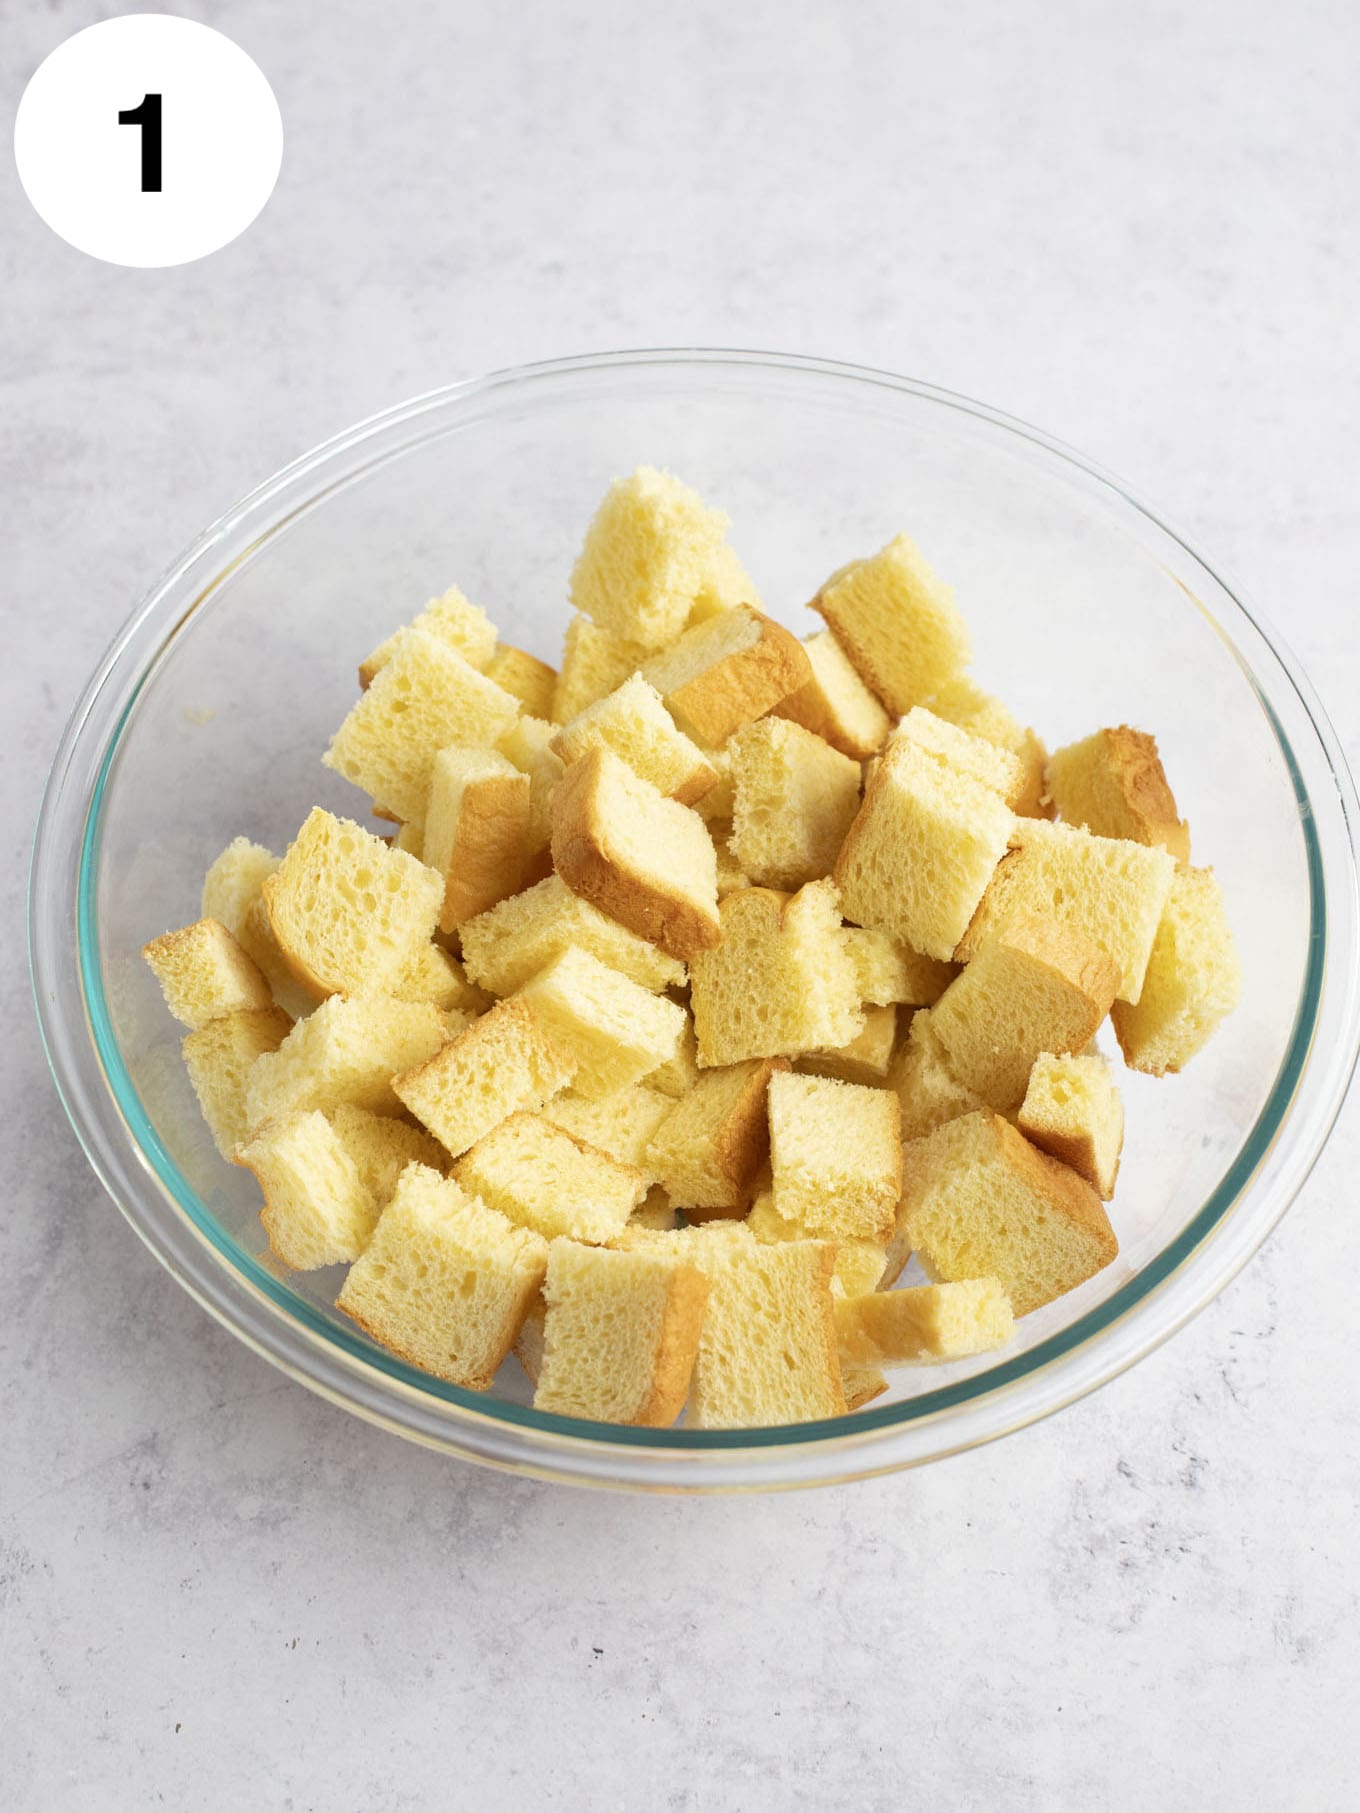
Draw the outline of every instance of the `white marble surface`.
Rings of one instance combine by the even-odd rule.
[[[115,271],[65,248],[27,210],[6,154],[0,185],[0,557],[5,635],[0,806],[12,859],[0,881],[4,1003],[0,1313],[0,1794],[6,1809],[588,1807],[1305,1808],[1351,1805],[1360,1761],[1355,1294],[1360,1117],[1349,1111],[1292,1215],[1236,1285],[1171,1345],[1095,1397],[1019,1437],[916,1474],[812,1495],[705,1502],[597,1496],[474,1471],[379,1435],[286,1382],[206,1319],[159,1270],[93,1183],[53,1096],[31,1021],[21,927],[24,856],[45,767],[80,682],[146,582],[205,520],[297,450],[403,395],[495,365],[606,345],[710,342],[813,351],[913,372],[1029,417],[1129,477],[1246,583],[1318,680],[1353,759],[1360,752],[1355,425],[1360,416],[1355,87],[1360,21],[1350,4],[832,4],[444,4],[283,6],[245,0],[182,9],[225,27],[263,64],[282,103],[288,147],[277,197],[240,244],[181,272]],[[0,11],[0,80],[8,108],[45,51],[107,7],[11,0]]]

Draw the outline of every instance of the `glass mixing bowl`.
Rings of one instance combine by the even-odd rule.
[[[768,354],[684,351],[584,357],[491,376],[415,400],[338,437],[275,477],[204,533],[139,605],[82,696],[59,750],[39,823],[30,900],[31,951],[39,1014],[57,1086],[91,1163],[119,1207],[179,1282],[249,1345],[311,1389],[388,1428],[449,1452],[563,1480],[662,1489],[767,1488],[848,1479],[920,1463],[1012,1430],[1099,1386],[1168,1336],[1231,1279],[1297,1194],[1337,1114],[1357,1053],[1355,791],[1333,732],[1289,654],[1183,540],[1090,464],[1021,423],[923,385],[872,371]],[[419,1373],[373,1344],[332,1306],[340,1273],[283,1276],[267,1259],[252,1176],[220,1161],[197,1110],[155,981],[137,953],[145,939],[196,917],[203,870],[238,832],[281,851],[313,802],[356,815],[364,802],[318,760],[355,694],[355,661],[452,581],[487,608],[507,640],[555,661],[565,623],[567,577],[585,525],[609,479],[644,462],[671,467],[732,515],[733,538],[772,611],[803,634],[815,625],[801,605],[825,573],[907,528],[954,586],[975,635],[977,674],[1054,746],[1104,724],[1128,721],[1155,731],[1200,861],[1220,874],[1246,974],[1241,1010],[1183,1076],[1158,1082],[1126,1073],[1127,1150],[1113,1213],[1122,1253],[1108,1270],[1024,1322],[1004,1355],[894,1373],[891,1393],[856,1415],[810,1425],[738,1433],[617,1428],[536,1412],[513,1359],[492,1394],[479,1396]]]

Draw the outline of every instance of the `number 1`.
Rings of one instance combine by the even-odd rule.
[[[118,123],[138,126],[141,130],[141,192],[162,192],[162,97],[160,93],[148,93],[136,108],[119,111]]]

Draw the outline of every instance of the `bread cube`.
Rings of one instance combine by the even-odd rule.
[[[933,1006],[960,971],[957,965],[922,956],[908,948],[901,940],[877,928],[846,926],[842,935],[854,965],[860,996],[865,1005],[882,1006],[897,1003],[915,1007]]]
[[[519,702],[472,667],[456,649],[422,629],[404,630],[375,678],[342,723],[323,759],[326,764],[404,820],[423,826],[436,754],[451,743],[476,748],[492,747],[519,715]]]
[[[984,1278],[873,1293],[836,1302],[836,1315],[842,1365],[859,1367],[901,1364],[919,1361],[957,1359],[1000,1348],[1012,1338],[1014,1322],[1010,1303],[996,1278]]]
[[[569,767],[554,795],[552,809],[552,856],[558,875],[573,892],[676,959],[685,961],[718,943],[721,933],[717,907],[716,862],[712,842],[701,820],[689,809],[665,797],[608,749],[595,748]]]
[[[142,948],[142,955],[157,977],[168,1008],[176,1019],[193,1031],[227,1014],[267,1009],[274,1004],[268,982],[225,925],[210,917],[153,939]]]
[[[650,659],[642,669],[643,677],[657,690],[671,716],[683,731],[705,748],[717,748],[744,725],[766,714],[785,697],[805,684],[810,674],[808,659],[799,641],[778,623],[744,604],[687,629],[672,645]]]
[[[647,1086],[677,1101],[693,1088],[701,1073],[698,1066],[697,1045],[692,1018],[687,1012],[674,1056],[650,1074],[647,1079]]]
[[[1015,812],[1025,795],[1028,785],[1026,771],[1019,757],[1007,750],[938,716],[918,705],[906,714],[893,738],[906,738],[953,771],[967,775],[991,789]]]
[[[1079,1172],[1107,1202],[1114,1193],[1124,1133],[1123,1107],[1107,1062],[1100,1054],[1058,1055],[1044,1053],[1034,1063],[1016,1125],[1032,1143]]]
[[[629,477],[612,483],[591,523],[570,580],[572,605],[612,635],[657,649],[680,635],[723,541],[728,519],[721,512],[708,509],[695,491],[665,471],[642,466]]]
[[[278,868],[280,860],[267,849],[239,835],[215,859],[205,876],[201,900],[201,917],[219,920],[239,941],[247,909],[259,898],[264,880]]]
[[[791,890],[829,874],[858,808],[861,778],[859,765],[798,724],[783,718],[765,717],[735,732],[728,745],[734,801],[731,853],[754,884]]]
[[[393,1093],[455,1158],[511,1115],[520,1111],[537,1112],[573,1079],[575,1060],[558,1046],[524,1002],[501,1001],[426,1059],[392,1078]]]
[[[836,1239],[832,1280],[834,1294],[854,1297],[881,1288],[886,1261],[885,1245],[870,1238],[847,1237]],[[802,1221],[782,1214],[775,1208],[772,1190],[766,1189],[757,1196],[743,1224],[764,1244],[809,1240],[815,1237]]]
[[[729,843],[733,828],[730,820],[710,822],[708,828],[714,844],[717,869],[717,895],[720,903],[729,894],[754,885],[731,850]]]
[[[525,712],[541,719],[550,718],[558,674],[551,665],[515,646],[501,643],[496,648],[484,670],[487,678],[520,701]]]
[[[427,1002],[444,1011],[456,1009],[475,1015],[491,1006],[491,997],[483,990],[470,983],[461,963],[440,946],[431,942],[419,946],[392,984],[392,993],[402,1000]]]
[[[1085,739],[1055,751],[1046,768],[1046,789],[1063,820],[1102,836],[1163,847],[1180,862],[1190,861],[1189,827],[1179,819],[1176,802],[1162,766],[1155,737],[1126,726],[1100,730]]]
[[[440,878],[416,858],[391,849],[358,825],[314,807],[277,870],[264,881],[262,895],[271,930],[291,972],[303,986],[319,994],[375,992],[390,988],[433,935],[442,893]]]
[[[811,882],[793,896],[757,887],[733,893],[721,903],[722,941],[718,948],[698,954],[691,965],[691,999],[701,1068],[734,1064],[753,1057],[796,1056],[809,1049],[845,1046],[863,1030],[864,1019],[853,965],[843,943],[836,890],[830,881]]]
[[[238,1162],[253,1172],[265,1196],[260,1218],[275,1257],[293,1270],[311,1270],[357,1259],[367,1245],[382,1205],[367,1187],[349,1152],[323,1113],[313,1110],[269,1122],[238,1152]]]
[[[471,750],[451,745],[436,756],[423,841],[423,860],[444,882],[438,929],[447,933],[519,891],[530,841],[531,779],[495,750]]]
[[[811,607],[824,617],[858,673],[895,717],[907,713],[965,670],[972,656],[968,629],[953,601],[953,589],[941,582],[913,540],[901,534],[871,558],[850,564],[826,582]]]
[[[440,1171],[448,1161],[443,1149],[427,1132],[405,1120],[400,1120],[349,1104],[340,1104],[325,1115],[336,1137],[356,1167],[364,1188],[375,1204],[375,1215],[392,1196],[402,1172],[409,1163],[418,1163]]]
[[[1017,821],[995,792],[970,777],[946,768],[910,740],[892,742],[880,762],[843,844],[834,872],[847,918],[896,936],[913,949],[943,962],[952,959],[1003,855]]]
[[[534,1399],[535,1409],[606,1422],[651,1427],[669,1426],[684,1406],[697,1353],[709,1286],[701,1271],[664,1253],[609,1251],[558,1238],[550,1245],[543,1294],[546,1310],[543,1345]]]
[[[934,1036],[931,1010],[915,1013],[905,1039],[900,1044],[889,1067],[888,1082],[899,1098],[902,1137],[906,1141],[917,1140],[949,1121],[987,1106],[982,1097],[955,1077],[943,1047]]]
[[[648,1148],[657,1129],[676,1105],[671,1097],[649,1083],[635,1084],[595,1098],[567,1089],[544,1108],[544,1117],[587,1144],[640,1171],[650,1184],[657,1175],[648,1160]]]
[[[896,1043],[897,1023],[896,1009],[892,1006],[865,1006],[863,1028],[857,1036],[839,1049],[808,1051],[795,1061],[800,1074],[823,1077],[855,1084],[883,1086],[887,1078]]]
[[[877,1368],[842,1365],[842,1384],[847,1410],[852,1412],[864,1407],[889,1389],[888,1381]]]
[[[1086,936],[1114,960],[1120,971],[1115,1000],[1137,1003],[1175,870],[1174,862],[1164,850],[1096,836],[1079,828],[1035,819],[1017,819],[1013,848],[996,871],[955,955],[967,963],[1017,916],[1051,918]]]
[[[552,749],[568,766],[596,747],[609,748],[637,774],[664,795],[689,806],[714,786],[718,777],[700,749],[676,727],[655,689],[636,673],[603,698],[589,706],[554,735]]]
[[[557,1045],[576,1061],[575,1087],[580,1094],[597,1098],[636,1083],[676,1054],[684,1023],[684,1008],[651,992],[581,948],[571,946],[523,985],[514,998],[529,1007]]]
[[[694,809],[708,824],[715,841],[719,835],[718,827],[725,824],[727,829],[722,835],[730,836],[731,821],[734,808],[734,789],[731,771],[730,749],[727,744],[720,747],[704,747],[704,757],[717,777],[713,786],[695,802]]]
[[[237,937],[242,949],[266,978],[275,1004],[283,1009],[291,1019],[299,1019],[310,1013],[322,997],[320,992],[303,986],[288,964],[273,932],[263,895],[258,893],[246,906]]]
[[[654,993],[685,982],[685,966],[572,892],[558,876],[551,876],[461,926],[463,962],[472,981],[498,995],[509,995],[571,947],[580,948]]]
[[[1115,1259],[1119,1246],[1097,1192],[1070,1168],[1036,1149],[1000,1115],[983,1110],[952,1121],[903,1148],[904,1178],[899,1221],[931,1279],[941,1283],[995,1277],[1018,1317],[1025,1315],[1081,1284]]]
[[[814,1235],[886,1241],[892,1230],[902,1182],[902,1150],[898,1104],[892,1092],[821,1077],[784,1073],[771,1077],[768,1098],[773,1199],[776,1211],[806,1227]]]
[[[725,542],[715,552],[708,563],[703,580],[686,624],[687,629],[742,604],[762,609],[760,595],[744,565],[732,547]]]
[[[546,1273],[547,1242],[466,1194],[457,1182],[417,1164],[406,1169],[364,1252],[348,1274],[336,1304],[377,1341],[413,1365],[469,1390],[489,1390]]]
[[[805,639],[803,645],[811,672],[808,680],[773,707],[777,716],[795,721],[844,754],[860,761],[875,755],[886,741],[892,721],[874,693],[868,688],[829,628]]]
[[[677,1102],[668,1102],[669,1113],[656,1130],[648,1149],[646,1168],[658,1179],[671,1201],[683,1209],[691,1222],[742,1214],[751,1202],[757,1176],[768,1155],[769,1141],[766,1100],[768,1084],[775,1070],[788,1068],[785,1059],[755,1059],[700,1073],[693,1087]]]
[[[1220,888],[1211,868],[1176,870],[1156,933],[1137,1005],[1117,1002],[1113,1011],[1114,1028],[1126,1063],[1130,1068],[1154,1076],[1177,1072],[1199,1051],[1241,1000],[1241,969]]]
[[[431,600],[412,621],[383,642],[359,667],[360,688],[366,689],[389,660],[399,639],[408,628],[430,635],[457,653],[476,670],[485,672],[496,648],[497,632],[483,610],[469,601],[456,586]]]
[[[653,651],[640,643],[613,635],[578,613],[570,620],[565,635],[562,661],[555,688],[550,716],[555,725],[565,725],[641,669]]]
[[[247,1126],[253,1131],[271,1119],[312,1109],[332,1110],[345,1103],[379,1113],[400,1111],[391,1086],[395,1075],[430,1058],[447,1040],[446,1018],[430,1003],[412,1003],[377,994],[352,997],[333,996],[290,1029],[280,1045],[257,1059],[250,1072],[245,1100]]]
[[[478,1140],[458,1162],[454,1173],[464,1188],[517,1223],[531,1228],[548,1238],[562,1236],[600,1244],[619,1234],[646,1193],[642,1172],[590,1146],[536,1113],[514,1113]]]
[[[1110,1010],[1120,975],[1114,961],[1084,933],[1052,920],[1016,915],[978,953],[931,1010],[931,1026],[955,1076],[991,1106],[1003,1112],[1017,1108],[1024,1097],[1033,1066],[1042,1052],[1063,1055],[1085,1049]]]
[[[552,868],[549,854],[552,797],[564,771],[564,765],[551,747],[554,729],[552,724],[538,717],[523,715],[497,740],[497,751],[530,779],[530,820],[525,847],[525,885],[543,878]]]
[[[273,1006],[224,1016],[185,1036],[181,1051],[199,1105],[221,1156],[229,1161],[248,1132],[247,1087],[255,1062],[265,1054],[275,1052],[292,1030],[292,1022],[283,1010]]]
[[[1020,760],[1026,778],[1022,795],[1013,808],[1019,816],[1052,817],[1054,812],[1046,790],[1045,773],[1048,757],[1046,748],[1033,729],[1023,727],[1001,700],[985,692],[966,676],[959,676],[942,686],[928,701],[932,714],[1012,753]]]

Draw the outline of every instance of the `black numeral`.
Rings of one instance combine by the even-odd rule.
[[[162,192],[162,96],[158,93],[145,94],[138,107],[118,112],[118,123],[138,126],[141,130],[141,192]]]

